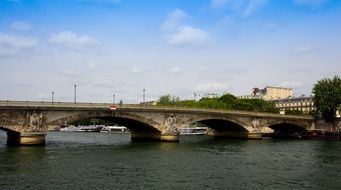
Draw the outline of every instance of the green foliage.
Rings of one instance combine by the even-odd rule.
[[[227,104],[230,104],[236,101],[237,99],[234,95],[227,93],[229,94],[225,94],[219,98],[219,101]]]
[[[280,111],[275,107],[275,103],[267,101],[260,99],[237,99],[233,108],[233,109],[240,110],[248,111],[265,112],[277,113]]]
[[[169,95],[165,95],[160,97],[158,102],[160,103],[158,104],[165,105],[173,105],[177,102],[180,101],[179,97],[177,97]]]
[[[164,96],[160,97],[159,102],[160,105],[170,105],[190,107],[203,108],[222,109],[239,110],[248,111],[265,112],[278,113],[279,111],[275,106],[274,102],[269,102],[264,100],[256,99],[238,99],[234,96],[231,94],[226,94],[218,98],[203,98],[198,101],[190,100],[188,100],[180,101],[179,98],[175,98],[169,95]]]
[[[317,111],[318,111],[327,122],[331,122],[335,120],[335,116],[336,112],[339,108],[340,111],[341,99],[341,80],[339,76],[335,76],[331,79],[327,78],[320,80],[315,84],[312,92],[314,95],[313,101]]]

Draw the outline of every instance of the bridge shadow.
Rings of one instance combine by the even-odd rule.
[[[203,120],[198,122],[201,123],[212,129],[213,129],[216,131],[223,131],[240,132],[247,132],[247,130],[243,127],[240,125],[228,120],[211,119],[207,120]]]
[[[269,134],[268,136],[275,138],[299,138],[301,133],[305,131],[307,131],[307,129],[301,126],[289,123],[281,123],[277,124],[271,125],[268,127],[273,130],[274,130],[273,134]]]

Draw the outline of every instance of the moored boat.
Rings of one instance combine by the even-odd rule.
[[[79,132],[100,132],[103,127],[104,126],[96,125],[91,125],[87,126],[82,126],[77,128],[80,128],[75,131]]]
[[[69,126],[61,128],[60,131],[65,132],[74,132],[78,130],[78,128],[77,127],[73,125],[69,125]]]
[[[180,128],[179,131],[180,135],[206,135],[207,133],[207,127],[189,127],[187,128]]]
[[[337,131],[332,132],[330,131],[317,130],[313,130],[311,131],[303,132],[301,133],[301,137],[304,139],[324,140],[341,140],[341,132]]]
[[[102,128],[100,132],[105,132],[120,133],[129,133],[129,129],[127,127],[121,126],[106,126]]]

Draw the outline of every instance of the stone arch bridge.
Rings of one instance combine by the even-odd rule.
[[[205,124],[209,129],[209,135],[221,137],[233,137],[254,139],[258,139],[262,138],[261,130],[265,128],[270,128],[279,133],[292,134],[302,131],[311,130],[315,128],[315,121],[312,117],[294,116],[265,113],[236,111],[190,108],[192,109],[179,108],[136,105],[117,105],[116,110],[110,110],[112,104],[90,103],[42,102],[22,101],[0,101],[0,130],[6,131],[8,136],[7,143],[15,143],[24,145],[37,144],[44,144],[47,130],[49,127],[58,126],[75,121],[82,120],[88,118],[100,118],[112,120],[127,127],[131,132],[131,136],[132,140],[146,140],[179,141],[179,134],[178,129],[189,125],[198,122]]]

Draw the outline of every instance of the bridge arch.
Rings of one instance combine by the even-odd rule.
[[[210,128],[216,131],[224,131],[243,132],[248,132],[248,129],[246,128],[247,124],[237,119],[228,117],[222,117],[208,116],[204,116],[206,117],[201,117],[191,120],[190,120],[188,124],[199,123],[197,122],[202,123],[209,127]]]
[[[138,132],[142,131],[147,132],[161,132],[158,128],[158,123],[140,116],[132,114],[128,114],[126,113],[123,115],[119,115],[117,116],[111,112],[106,113],[98,112],[89,112],[87,113],[77,113],[64,117],[56,119],[47,123],[47,125],[60,125],[64,124],[83,120],[91,118],[97,118],[102,119],[116,123],[126,127],[133,132]]]
[[[8,133],[19,133],[23,132],[23,129],[16,123],[11,120],[9,116],[8,118],[0,118],[0,130],[4,131]]]
[[[0,130],[8,133],[11,132],[15,133],[19,133],[21,132],[14,130],[16,129],[11,129],[11,128],[4,126],[6,127],[0,127]]]
[[[307,124],[299,122],[287,121],[271,121],[265,124],[264,125],[264,126],[269,128],[275,131],[274,132],[274,133],[291,134],[293,134],[298,133],[303,131],[307,131],[309,126],[307,126]]]

